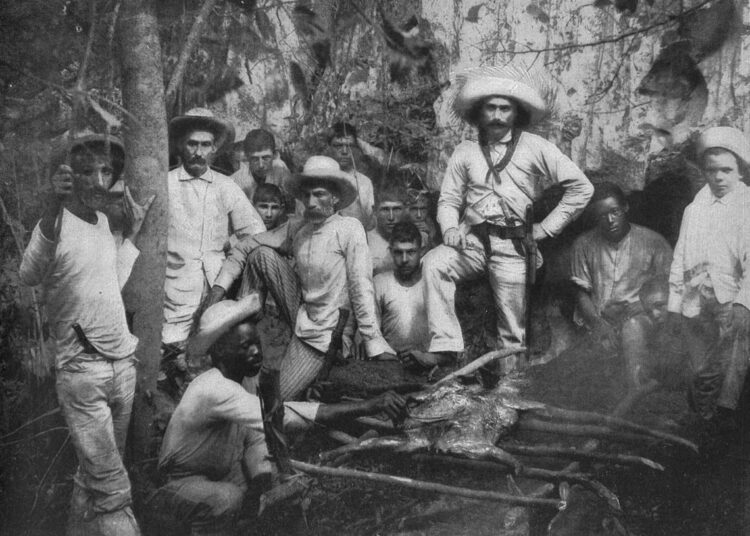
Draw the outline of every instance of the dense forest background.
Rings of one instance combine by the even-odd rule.
[[[704,125],[727,124],[750,132],[750,8],[745,0],[513,0],[506,2],[447,0],[297,0],[7,0],[0,4],[0,250],[0,528],[44,526],[63,510],[75,458],[63,422],[55,410],[54,381],[46,334],[43,296],[17,283],[19,259],[40,211],[49,172],[70,131],[84,128],[121,133],[129,150],[125,176],[138,195],[160,194],[145,229],[142,259],[125,297],[136,314],[135,332],[140,337],[141,381],[133,460],[140,461],[149,457],[149,390],[153,390],[164,259],[167,150],[166,121],[194,106],[205,106],[234,123],[240,140],[251,128],[265,127],[277,134],[283,155],[293,168],[323,147],[325,127],[341,118],[359,125],[362,137],[383,150],[393,165],[409,166],[425,185],[436,190],[453,146],[473,132],[450,115],[451,74],[469,66],[519,62],[546,72],[556,87],[556,107],[538,131],[558,143],[570,143],[570,155],[593,178],[612,180],[636,191],[658,181],[677,191],[691,174],[689,141]],[[581,126],[566,140],[565,125]]]

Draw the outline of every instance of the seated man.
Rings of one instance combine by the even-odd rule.
[[[627,216],[628,206],[623,192],[616,184],[604,182],[596,185],[590,206],[597,223],[595,229],[583,234],[575,241],[571,255],[571,279],[578,287],[576,297],[576,321],[591,330],[596,338],[610,351],[621,349],[626,368],[629,388],[640,386],[648,354],[646,343],[647,318],[639,301],[638,292],[646,279],[668,273],[671,260],[671,248],[661,235],[644,227],[629,223]]]
[[[290,191],[307,206],[304,219],[242,241],[233,249],[211,291],[210,304],[219,301],[237,278],[244,272],[240,296],[253,289],[270,292],[283,317],[294,332],[280,364],[281,393],[284,400],[297,398],[313,382],[321,368],[342,308],[352,308],[369,357],[374,358],[396,357],[377,327],[372,280],[372,266],[364,229],[356,219],[342,216],[336,212],[355,201],[357,193],[349,174],[343,172],[335,160],[324,156],[313,156],[307,160],[302,173],[293,177]],[[293,255],[294,264],[283,256]]]
[[[698,139],[696,153],[707,183],[697,194],[684,213],[669,278],[670,290],[668,307],[670,331],[679,332],[685,339],[689,349],[692,378],[690,393],[691,406],[704,421],[707,438],[738,431],[737,410],[748,367],[748,338],[750,334],[750,280],[748,273],[750,258],[750,191],[743,181],[749,179],[750,147],[746,134],[732,127],[714,127],[706,130]]]
[[[404,210],[404,202],[405,192],[393,185],[378,192],[375,214],[377,223],[376,228],[367,232],[367,238],[373,262],[373,275],[392,270],[394,267],[389,249],[390,236],[394,226],[401,220]]]
[[[348,123],[339,122],[332,125],[328,141],[331,157],[336,160],[343,171],[350,175],[355,186],[357,195],[353,203],[341,209],[341,215],[356,218],[361,222],[365,230],[369,231],[375,227],[374,206],[375,202],[373,185],[371,179],[357,170],[356,157],[360,150],[356,130],[354,126]]]
[[[148,500],[149,509],[162,515],[168,511],[179,521],[190,525],[191,533],[232,534],[236,516],[242,511],[250,481],[263,490],[271,481],[272,466],[268,459],[260,400],[243,389],[240,384],[244,377],[258,374],[262,359],[255,327],[249,318],[261,311],[259,295],[253,293],[238,301],[222,301],[208,308],[201,317],[199,330],[189,343],[192,353],[210,352],[213,367],[195,378],[187,388],[169,423],[162,444],[158,465],[160,478],[164,483]],[[407,402],[396,393],[386,393],[373,399],[360,402],[328,405],[306,402],[286,402],[283,423],[286,432],[309,429],[314,422],[331,422],[341,418],[384,413],[396,421],[404,417]]]
[[[387,342],[398,354],[406,366],[413,368],[421,366],[428,367],[446,363],[445,354],[428,353],[430,334],[425,311],[424,286],[421,272],[422,244],[422,235],[414,224],[409,222],[402,222],[395,225],[391,234],[389,251],[394,265],[394,270],[381,273],[374,278],[375,302],[382,332]]]
[[[285,208],[284,196],[279,187],[273,184],[262,183],[258,186],[253,196],[252,201],[254,206],[263,220],[267,230],[272,230],[287,222],[287,218]]]

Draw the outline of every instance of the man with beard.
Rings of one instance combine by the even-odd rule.
[[[523,239],[538,241],[556,235],[584,209],[592,193],[592,185],[575,164],[550,142],[523,129],[543,118],[547,109],[540,82],[527,71],[511,66],[474,69],[457,77],[458,90],[453,105],[454,113],[478,128],[479,141],[465,141],[458,145],[450,159],[442,185],[438,206],[437,219],[442,231],[444,244],[426,253],[423,263],[428,320],[431,334],[430,352],[441,352],[453,356],[464,349],[462,333],[455,311],[456,282],[488,273],[494,299],[497,322],[497,348],[526,345],[525,320],[526,251]],[[558,204],[542,222],[533,224],[533,237],[527,237],[525,231],[527,208],[541,196],[544,186],[557,182],[564,187],[564,195]],[[541,261],[537,256],[537,268]]]
[[[392,258],[393,270],[376,275],[374,279],[375,302],[382,333],[388,343],[396,352],[406,367],[411,368],[432,367],[446,362],[445,355],[427,352],[430,341],[430,336],[425,309],[424,282],[422,275],[421,263],[423,248],[423,235],[412,222],[402,222],[394,225],[389,240],[389,253]]]
[[[249,489],[264,490],[271,482],[271,475],[274,470],[265,439],[260,399],[242,388],[243,379],[257,375],[261,370],[262,356],[257,330],[251,318],[261,310],[260,299],[255,292],[238,301],[225,300],[211,306],[202,315],[198,332],[190,339],[189,348],[192,353],[210,353],[213,367],[195,378],[188,387],[169,423],[162,444],[159,459],[159,473],[165,484],[149,498],[149,508],[159,516],[169,515],[190,526],[191,534],[236,534],[237,515],[254,513],[242,505],[247,503]],[[307,430],[316,423],[332,423],[344,418],[384,413],[396,421],[402,420],[406,413],[406,400],[396,393],[388,392],[367,401],[326,405],[310,402],[288,402],[283,404],[283,432],[293,433]]]
[[[367,238],[373,262],[373,275],[392,270],[394,266],[389,249],[389,241],[393,227],[402,219],[404,212],[404,203],[405,191],[395,186],[388,186],[378,192],[375,214],[377,223],[376,228],[367,232]]]
[[[168,184],[170,221],[168,235],[164,317],[162,335],[164,368],[168,369],[167,363],[177,358],[182,353],[200,303],[217,276],[225,257],[224,246],[232,232],[240,239],[266,230],[262,220],[240,188],[228,177],[211,169],[210,165],[218,151],[233,140],[234,132],[232,126],[215,118],[209,110],[196,108],[170,121],[170,143],[180,153],[182,164],[168,173]]]
[[[375,227],[374,204],[375,206],[374,189],[371,179],[357,170],[357,156],[361,151],[355,127],[349,123],[339,122],[332,125],[329,140],[330,154],[338,163],[341,169],[350,175],[356,188],[357,196],[353,203],[341,209],[341,215],[356,218],[361,222],[365,230],[369,231]]]
[[[140,535],[132,510],[131,486],[122,460],[136,382],[135,356],[137,338],[130,333],[120,292],[138,255],[134,243],[153,198],[140,205],[135,202],[127,186],[124,190],[127,227],[122,243],[118,245],[111,234],[108,218],[102,211],[109,203],[112,195],[109,191],[123,169],[124,149],[118,138],[88,134],[74,138],[69,147],[69,165],[61,165],[51,180],[53,188],[41,220],[34,230],[19,271],[20,281],[31,286],[43,284],[51,338],[54,343],[58,398],[79,462],[75,478],[67,533]]]
[[[296,398],[313,382],[321,368],[342,308],[352,308],[368,356],[372,358],[395,358],[393,351],[383,338],[377,325],[372,282],[372,264],[364,230],[356,219],[336,213],[356,200],[357,192],[350,175],[342,171],[336,161],[326,156],[312,156],[306,162],[302,173],[294,176],[290,184],[290,192],[305,204],[305,218],[282,228],[244,239],[231,252],[212,288],[209,303],[217,303],[236,279],[244,272],[240,296],[257,289],[263,295],[270,292],[283,317],[293,329],[293,335],[280,364],[275,365],[280,371],[281,397],[286,400]],[[292,254],[294,263],[284,257]]]
[[[673,253],[666,240],[655,231],[628,222],[628,205],[622,190],[614,183],[604,182],[596,185],[589,208],[596,222],[596,228],[578,237],[573,246],[571,256],[571,280],[577,286],[575,320],[593,332],[594,338],[610,352],[621,351],[625,363],[627,384],[630,389],[635,389],[645,381],[649,354],[648,343],[651,324],[648,313],[639,299],[639,293],[644,284],[653,277],[667,277]]]

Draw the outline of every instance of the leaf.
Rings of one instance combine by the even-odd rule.
[[[548,23],[550,20],[550,18],[545,11],[544,11],[536,4],[533,3],[526,7],[526,12],[531,15],[539,21],[543,23]]]
[[[121,125],[121,121],[115,116],[107,111],[103,108],[101,106],[95,98],[90,95],[88,95],[87,99],[89,104],[93,109],[107,125],[110,130],[115,130],[119,129]]]
[[[480,3],[470,8],[465,19],[467,21],[473,23],[477,23],[479,19],[479,13],[481,8],[486,4]]]
[[[257,9],[255,12],[255,21],[259,31],[264,40],[275,40],[275,29],[268,16],[265,10],[261,9]]]

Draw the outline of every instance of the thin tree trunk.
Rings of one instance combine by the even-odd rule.
[[[140,234],[137,244],[141,252],[125,291],[126,309],[134,314],[134,331],[139,340],[137,355],[139,362],[137,388],[133,414],[133,451],[137,460],[152,456],[153,418],[152,395],[155,391],[160,358],[160,346],[163,311],[168,215],[168,197],[166,180],[168,167],[168,141],[161,52],[156,14],[156,0],[123,0],[117,26],[118,51],[124,107],[133,115],[126,119],[125,139],[126,155],[124,176],[137,201],[142,202],[152,194],[156,196]]]

